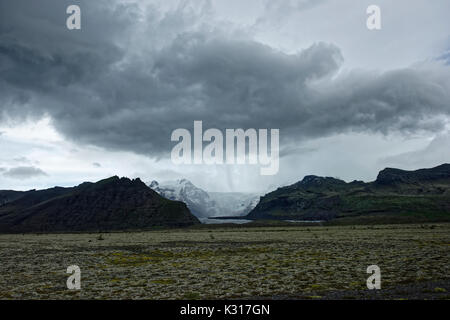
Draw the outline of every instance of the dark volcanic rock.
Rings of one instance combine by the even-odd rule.
[[[323,177],[312,175],[308,175],[303,178],[303,180],[297,183],[297,186],[300,186],[308,188],[315,187],[340,187],[346,185],[346,182],[342,180],[330,177]]]
[[[139,179],[132,180],[125,178],[113,177],[94,183],[84,183],[74,188],[62,188],[58,187],[44,190],[27,192],[23,196],[0,207],[0,232],[55,232],[78,231],[113,231],[147,229],[156,226],[186,226],[199,223],[198,219],[192,215],[184,203],[165,199],[149,188]]]
[[[400,183],[418,183],[431,181],[435,180],[448,179],[450,178],[450,164],[444,164],[437,167],[429,169],[421,169],[413,171],[400,170],[400,169],[387,168],[381,171],[380,172],[375,182],[381,185],[392,185]]]
[[[2,206],[21,197],[25,194],[25,192],[9,190],[0,190],[0,206]]]

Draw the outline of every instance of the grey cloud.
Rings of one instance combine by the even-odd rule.
[[[398,154],[378,160],[380,164],[386,167],[402,167],[409,169],[428,167],[433,167],[443,163],[450,163],[450,149],[447,147],[450,146],[450,134],[445,134],[439,135],[432,139],[426,147],[414,151]]]
[[[316,107],[314,116],[305,124],[304,129],[312,134],[321,135],[330,132],[344,132],[348,130],[372,132],[379,132],[386,134],[394,132],[413,133],[417,131],[439,131],[445,127],[446,119],[437,117],[443,115],[448,116],[450,111],[449,105],[450,99],[449,91],[450,87],[450,69],[442,64],[426,64],[406,69],[396,70],[379,74],[364,72],[354,72],[340,77],[319,88],[322,93],[315,102]]]
[[[26,157],[15,157],[17,158],[13,158],[13,161],[17,163],[26,164],[31,164],[32,162],[31,160]]]
[[[291,0],[279,1],[267,0],[265,6],[264,12],[256,21],[254,27],[258,28],[259,27],[269,24],[273,27],[278,27],[284,22],[294,15],[299,13],[313,8],[319,6],[327,0]]]
[[[441,60],[447,63],[448,64],[450,64],[450,50],[446,52],[437,58],[439,59],[437,60]]]
[[[155,157],[166,155],[172,146],[170,135],[175,128],[192,128],[193,120],[203,120],[204,127],[229,128],[279,128],[284,143],[352,131],[391,133],[396,132],[409,133],[417,130],[440,131],[450,111],[450,68],[438,62],[384,73],[362,71],[339,74],[343,59],[340,49],[333,44],[317,43],[297,53],[287,54],[244,36],[235,37],[220,29],[198,23],[203,17],[179,8],[164,14],[153,6],[142,12],[136,6],[104,1],[80,1],[86,23],[80,33],[64,30],[64,0],[56,6],[36,4],[16,14],[28,1],[0,1],[0,13],[9,12],[0,16],[0,101],[4,113],[14,117],[50,115],[57,130],[72,140],[117,150],[126,150]],[[52,8],[45,13],[41,8]]]
[[[314,148],[306,147],[301,147],[289,145],[290,146],[282,147],[279,153],[280,158],[287,157],[293,155],[304,154],[308,154],[316,151],[318,149]]]
[[[102,167],[100,163],[95,162],[91,164],[93,165],[93,166],[97,168],[101,168]]]
[[[27,179],[42,176],[47,176],[47,174],[42,170],[33,166],[28,167],[22,166],[18,167],[12,168],[3,173],[4,176],[9,178],[16,179]]]

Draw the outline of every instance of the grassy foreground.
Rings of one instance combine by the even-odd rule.
[[[221,299],[238,298],[351,299],[356,298],[407,299],[450,298],[450,223],[437,224],[360,226],[316,226],[235,227],[209,228],[126,233],[84,234],[0,235],[0,299]],[[369,291],[366,286],[366,268],[374,263],[381,268],[382,289],[377,292]],[[66,289],[66,267],[77,264],[81,269],[81,291],[74,291]]]

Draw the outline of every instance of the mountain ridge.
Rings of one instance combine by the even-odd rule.
[[[400,221],[445,221],[450,220],[450,164],[444,164],[433,168],[413,170],[410,171],[392,168],[387,168],[380,171],[375,181],[369,182],[358,181],[346,182],[342,180],[330,177],[322,177],[310,175],[306,176],[301,180],[289,186],[283,187],[265,195],[254,209],[247,215],[245,219],[258,220],[262,219],[275,220],[308,220],[341,221]]]
[[[189,226],[200,223],[191,213],[184,203],[165,199],[148,187],[139,179],[120,178],[116,176],[93,183],[86,182],[74,187],[65,188],[57,187],[36,191],[26,192],[20,197],[1,206],[0,211],[0,232],[59,232],[82,231],[119,231],[139,229],[147,229],[158,226],[175,227]]]

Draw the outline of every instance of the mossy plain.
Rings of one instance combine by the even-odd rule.
[[[448,284],[450,277],[450,223],[435,224],[357,226],[322,226],[221,227],[195,229],[163,230],[144,232],[91,234],[32,234],[0,235],[0,299],[197,299],[272,298],[276,297],[314,299],[329,296],[337,292],[342,292],[339,298],[349,299],[360,298],[360,292],[366,292],[367,266],[375,264],[381,268],[382,290],[433,282]],[[74,291],[66,289],[66,268],[71,265],[78,265],[81,269],[81,290]],[[428,288],[426,293],[428,298],[449,296],[448,289],[442,286]],[[399,298],[410,299],[418,296],[405,290]]]

